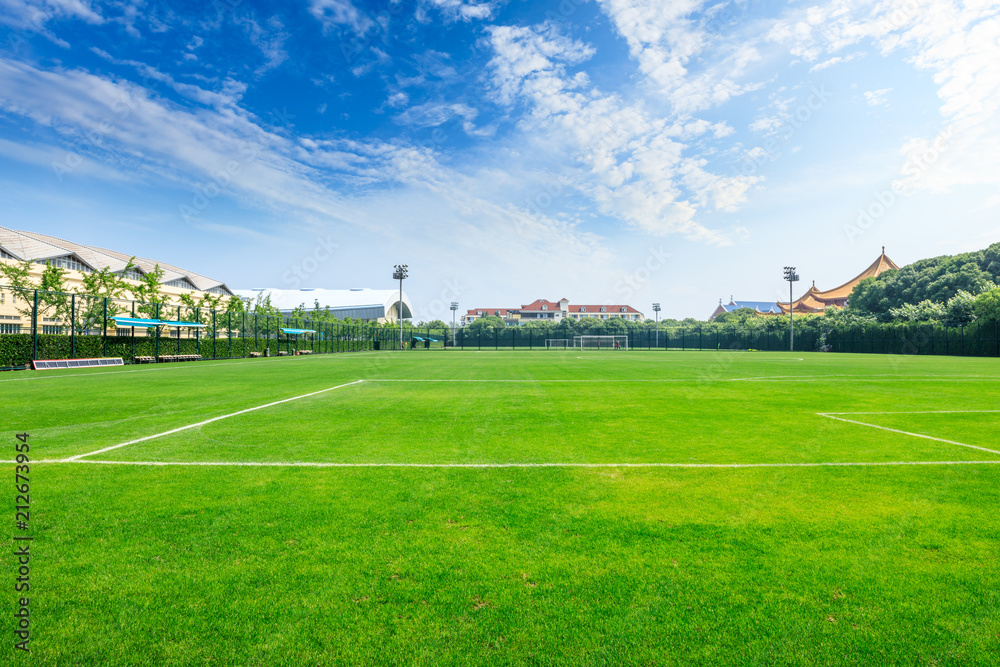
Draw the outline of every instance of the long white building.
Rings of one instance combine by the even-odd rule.
[[[339,318],[349,318],[375,322],[398,321],[401,310],[403,319],[412,318],[412,307],[404,291],[400,300],[400,290],[380,290],[364,288],[356,288],[341,290],[314,288],[292,289],[256,288],[247,290],[233,290],[238,296],[253,302],[262,294],[269,295],[271,304],[284,314],[290,313],[301,305],[309,312],[318,306],[321,311],[327,308]]]

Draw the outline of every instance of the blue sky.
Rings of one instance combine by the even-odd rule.
[[[895,262],[976,249],[1000,240],[1000,4],[930,0],[804,2],[615,0],[354,2],[347,0],[187,3],[0,0],[0,224],[155,258],[224,280],[232,287],[390,287],[393,263],[409,263],[408,291],[419,319],[448,318],[447,303],[457,299],[464,308],[514,306],[544,297],[590,303],[628,303],[645,312],[658,300],[666,317],[707,317],[720,299],[783,299],[782,265],[797,265],[804,281],[827,289],[847,280],[877,257],[883,244]]]

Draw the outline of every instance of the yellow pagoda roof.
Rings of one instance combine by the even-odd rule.
[[[865,270],[849,281],[833,289],[822,291],[816,288],[814,281],[811,288],[801,297],[792,304],[795,313],[802,313],[819,312],[831,305],[842,307],[856,285],[866,278],[877,276],[888,270],[900,268],[885,253],[885,248],[883,245],[881,255]],[[785,302],[777,302],[783,313],[789,312],[789,304]]]

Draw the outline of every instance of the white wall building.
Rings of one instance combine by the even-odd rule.
[[[400,290],[379,290],[364,288],[355,288],[344,290],[338,290],[315,288],[291,289],[256,288],[247,290],[233,290],[240,297],[254,302],[263,292],[270,296],[271,304],[284,314],[288,314],[301,305],[308,311],[315,310],[317,303],[320,310],[328,308],[336,317],[357,319],[382,323],[388,321],[398,321],[401,309],[403,319],[412,318],[412,306],[404,291],[400,302]]]

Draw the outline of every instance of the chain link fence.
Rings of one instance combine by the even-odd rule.
[[[434,329],[404,325],[402,330],[373,323],[345,323],[306,316],[298,317],[232,310],[211,310],[183,305],[152,303],[79,294],[0,288],[11,301],[0,316],[0,369],[25,368],[32,360],[120,357],[127,363],[193,354],[207,360],[302,353],[326,353],[392,349],[547,350],[546,340],[566,339],[571,350],[574,335],[627,335],[629,351],[743,350],[778,351],[789,350],[789,332],[711,323],[679,327],[623,330],[621,326],[591,327],[583,331],[529,327]],[[883,324],[837,327],[822,331],[813,328],[795,329],[795,351],[922,355],[947,355],[1000,357],[1000,322],[977,322],[961,328],[932,324]],[[161,321],[162,325],[146,328],[119,324],[113,317]]]

